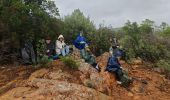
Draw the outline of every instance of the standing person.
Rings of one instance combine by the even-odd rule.
[[[85,55],[85,48],[88,44],[86,39],[87,38],[83,37],[83,32],[80,32],[76,39],[74,41],[74,43],[73,43],[76,48],[80,50],[80,53],[83,58]]]
[[[56,42],[56,51],[57,55],[60,55],[65,56],[69,54],[69,46],[66,45],[64,39],[63,35],[59,35],[58,40]]]

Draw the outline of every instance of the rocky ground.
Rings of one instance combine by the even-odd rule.
[[[110,54],[106,53],[99,57],[97,59],[101,68],[101,72],[99,73],[93,68],[88,64],[83,61],[79,56],[79,54],[76,50],[72,55],[72,56],[80,65],[78,69],[71,69],[63,64],[60,60],[54,61],[52,67],[48,68],[35,69],[30,67],[8,68],[8,71],[7,68],[1,67],[0,76],[0,100],[144,100],[142,99],[149,100],[170,100],[170,81],[164,78],[166,77],[146,67],[141,60],[134,60],[132,64],[128,64],[123,61],[120,62],[124,68],[129,71],[130,76],[135,78],[133,84],[127,89],[124,88],[117,84],[115,76],[111,74],[104,71],[109,55]]]

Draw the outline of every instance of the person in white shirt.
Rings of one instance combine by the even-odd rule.
[[[65,44],[63,35],[59,35],[58,40],[56,40],[56,51],[57,55],[60,55],[65,56],[69,54],[69,46],[68,46]]]

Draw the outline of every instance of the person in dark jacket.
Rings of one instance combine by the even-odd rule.
[[[55,54],[55,46],[52,42],[50,38],[48,36],[48,39],[47,37],[45,41],[46,45],[46,54],[48,57],[53,59],[53,57]]]
[[[120,84],[125,87],[128,87],[132,81],[131,78],[130,78],[125,70],[122,69],[124,68],[122,68],[120,63],[119,62],[120,59],[123,55],[123,51],[122,50],[118,48],[114,48],[114,52],[113,50],[112,53],[108,60],[108,61],[105,71],[107,71],[111,73],[115,74],[118,81],[117,80],[118,84]]]
[[[119,49],[119,44],[116,38],[112,38],[114,39],[110,38],[110,43],[111,47],[109,48],[109,52],[114,52],[118,47]]]
[[[120,78],[122,74],[122,70],[121,72],[122,69],[121,64],[120,64],[118,59],[119,59],[120,56],[121,58],[122,52],[117,49],[117,52],[115,49],[115,53],[110,56],[112,57],[109,57],[107,65],[106,70],[107,71],[111,73],[115,73],[118,81],[120,81]]]

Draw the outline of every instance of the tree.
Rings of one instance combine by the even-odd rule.
[[[170,26],[165,22],[162,22],[160,26],[161,30],[163,31],[168,27]]]
[[[91,39],[91,35],[95,32],[95,27],[92,21],[90,21],[90,18],[85,16],[84,15],[79,9],[77,9],[73,11],[71,15],[68,15],[64,17],[64,32],[63,32],[65,36],[67,36],[66,38],[68,41],[71,40],[70,42],[72,42],[72,41],[75,37],[76,36],[77,36],[80,31],[83,31],[85,36],[89,39]]]
[[[140,26],[140,29],[142,33],[149,34],[153,32],[154,26],[154,21],[148,20],[150,19],[145,19]]]
[[[112,40],[115,36],[115,30],[114,32],[113,28],[104,26],[105,25],[101,25],[100,24],[99,29],[98,28],[95,34],[94,32],[94,36],[93,36],[91,49],[93,50],[94,54],[96,54],[98,56],[105,52],[109,52],[108,51],[111,45],[110,40],[111,38]]]
[[[11,51],[8,53],[13,53],[17,50],[19,49],[23,42],[21,42],[22,40],[29,39],[34,42],[35,45],[40,38],[44,38],[47,36],[56,37],[57,34],[55,33],[60,33],[61,29],[61,25],[62,21],[61,20],[56,18],[56,16],[59,16],[59,12],[57,7],[55,6],[54,1],[44,0],[0,0],[0,37],[0,42],[5,43],[3,42],[7,40],[13,45],[7,45],[6,47],[10,46],[8,47],[12,50],[5,50],[1,49],[0,51],[2,53],[1,51]],[[3,48],[3,47],[4,46],[0,47]],[[1,53],[0,55],[1,57]]]

